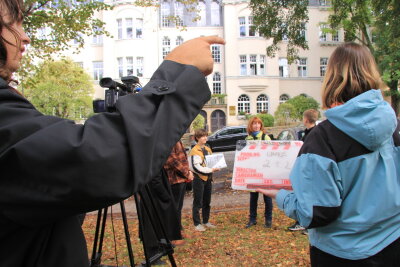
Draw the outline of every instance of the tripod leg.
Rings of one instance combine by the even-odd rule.
[[[104,208],[104,213],[102,221],[102,224],[101,221],[102,214],[102,210],[101,208],[98,212],[96,227],[94,241],[92,255],[91,262],[90,266],[94,267],[99,265],[101,261],[102,245],[104,236],[105,224],[106,226],[107,210],[109,208]],[[101,232],[100,237],[100,241],[99,238],[99,231]],[[101,223],[101,230],[100,227],[100,222]],[[99,240],[99,246],[98,244],[97,246],[98,242]]]
[[[150,267],[151,266],[148,253],[146,247],[146,243],[143,232],[144,226],[143,222],[141,218],[143,218],[143,215],[139,205],[139,199],[136,193],[134,196],[136,207],[139,224],[139,230],[143,245],[144,252],[146,264],[146,267]],[[148,211],[147,212],[148,214]]]
[[[132,247],[130,239],[130,235],[129,233],[127,219],[125,209],[124,201],[121,201],[120,204],[121,208],[121,212],[123,221],[125,234],[127,245],[128,252],[129,256],[130,262],[131,267],[133,267],[135,266],[134,261],[134,259]]]
[[[94,239],[93,246],[91,261],[91,265],[92,267],[95,263],[96,265],[97,251],[97,246],[99,235],[100,223],[101,221],[102,209],[99,209],[98,212],[96,226]]]

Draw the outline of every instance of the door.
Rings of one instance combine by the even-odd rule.
[[[226,116],[224,112],[220,110],[216,110],[211,113],[211,132],[214,132],[219,129],[223,128],[226,124]]]

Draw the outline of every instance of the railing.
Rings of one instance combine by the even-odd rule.
[[[226,105],[226,96],[220,96],[216,97],[211,97],[211,98],[206,104],[206,106],[223,105]]]

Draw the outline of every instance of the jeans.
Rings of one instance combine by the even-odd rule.
[[[184,199],[185,194],[186,190],[186,184],[185,182],[183,183],[172,184],[171,187],[172,194],[174,198],[174,201],[178,210],[178,219],[180,224],[180,228],[181,230],[183,229],[181,221],[181,216]]]
[[[201,207],[202,210],[202,220],[204,224],[208,223],[210,212],[211,195],[212,187],[212,179],[209,178],[207,181],[204,181],[195,174],[194,173],[193,188],[193,207],[192,212],[193,222],[195,226],[199,225],[201,223],[199,211]]]
[[[258,199],[259,193],[257,192],[250,192],[250,213],[249,220],[252,222],[256,222],[257,218],[257,211]],[[265,206],[265,212],[264,214],[265,218],[265,222],[269,221],[270,223],[272,220],[272,211],[273,207],[272,200],[270,197],[263,195]]]
[[[372,267],[395,267],[399,266],[400,262],[400,237],[397,240],[393,242],[381,251],[374,255],[365,259],[357,260],[352,260],[341,258],[335,256],[325,252],[313,246],[310,247],[310,252],[311,266],[314,267]]]

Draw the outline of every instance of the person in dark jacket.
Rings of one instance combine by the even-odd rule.
[[[373,266],[392,267],[399,266],[400,260],[400,188],[400,123],[391,107],[383,98],[380,89],[383,85],[374,59],[368,48],[355,43],[344,43],[336,48],[329,60],[323,86],[323,94],[322,101],[327,119],[312,130],[305,140],[290,175],[293,191],[279,190],[257,190],[276,199],[277,204],[286,214],[308,229],[309,235],[311,266]]]
[[[19,0],[0,1],[0,171],[0,267],[38,266],[45,267],[88,266],[88,254],[84,237],[77,215],[105,207],[120,202],[139,190],[159,173],[172,148],[210,97],[210,92],[204,77],[212,72],[213,64],[209,45],[215,43],[223,44],[224,40],[215,36],[197,38],[186,42],[172,51],[166,58],[140,93],[121,97],[116,105],[116,112],[98,114],[87,120],[83,126],[72,121],[42,114],[10,84],[14,72],[19,68],[22,54],[30,40],[23,30],[23,2]]]

